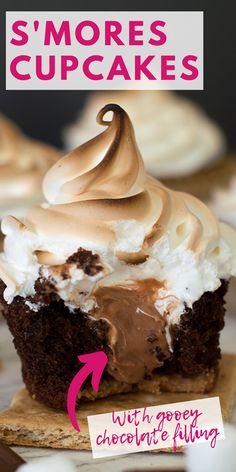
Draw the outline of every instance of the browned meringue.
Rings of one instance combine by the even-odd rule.
[[[136,195],[143,191],[145,183],[145,174],[143,162],[135,140],[133,127],[127,114],[118,105],[108,105],[99,112],[97,117],[97,121],[99,125],[107,126],[107,129],[101,134],[82,145],[64,157],[49,170],[45,178],[43,186],[45,196],[50,203],[69,203],[88,200],[111,199],[125,198]],[[113,117],[111,121],[104,120],[104,117],[108,111],[113,111]]]
[[[133,128],[129,118],[125,111],[116,105],[107,105],[98,113],[98,122],[108,127],[104,132],[76,149],[57,162],[48,172],[43,183],[44,194],[51,205],[46,208],[35,208],[30,211],[28,217],[30,222],[39,234],[50,238],[59,233],[65,238],[80,239],[80,246],[86,245],[94,248],[98,246],[116,245],[116,254],[122,253],[123,261],[127,252],[127,261],[130,253],[144,251],[164,234],[167,233],[173,249],[184,239],[189,236],[188,248],[197,252],[213,249],[217,243],[219,235],[219,229],[217,221],[205,205],[190,195],[169,190],[156,180],[146,175],[141,156],[136,144]],[[142,245],[136,250],[116,243],[120,222],[133,221],[141,225],[144,231]],[[111,110],[113,114],[112,121],[104,121],[104,115]]]
[[[58,159],[59,154],[55,149],[50,146],[30,139],[23,135],[20,129],[3,115],[0,115],[0,214],[6,214],[9,208],[29,206],[33,202],[38,202],[41,196],[42,200],[41,187],[41,183],[44,176],[49,167]]]

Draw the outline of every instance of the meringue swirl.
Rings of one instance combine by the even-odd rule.
[[[45,196],[51,204],[77,202],[86,200],[111,199],[123,198],[136,195],[144,190],[145,178],[145,174],[143,162],[135,140],[133,127],[127,114],[121,108],[116,105],[111,104],[104,107],[97,115],[97,123],[108,127],[104,132],[93,139],[77,148],[63,158],[50,169],[45,178],[43,186]],[[111,121],[104,120],[104,117],[109,111],[114,113]]]
[[[20,129],[4,116],[0,115],[0,207],[1,213],[5,213],[5,207],[14,202],[17,206],[24,200],[31,198],[35,203],[41,195],[41,183],[45,174],[48,169],[59,157],[59,153],[50,146],[30,139],[24,136]]]
[[[3,219],[2,230],[6,236],[5,243],[5,251],[0,262],[0,273],[7,286],[6,297],[10,302],[16,294],[26,296],[34,294],[34,283],[42,269],[46,271],[47,277],[52,277],[53,272],[58,271],[55,266],[66,264],[67,259],[81,247],[99,255],[103,269],[99,276],[101,280],[90,281],[92,285],[110,285],[148,278],[154,278],[163,282],[163,300],[171,297],[189,305],[199,298],[205,291],[212,291],[219,287],[221,278],[227,278],[236,274],[236,232],[225,224],[219,224],[213,214],[201,201],[185,193],[172,191],[156,180],[145,173],[141,156],[136,144],[134,132],[130,119],[123,109],[113,104],[105,107],[100,111],[97,118],[100,125],[108,127],[102,133],[59,160],[48,172],[43,183],[44,193],[48,203],[30,210],[23,224],[11,216]],[[65,282],[61,281],[59,285],[64,300],[70,301],[70,295],[65,290]],[[113,112],[110,122],[104,119],[107,112]],[[86,292],[80,278],[79,285],[81,292]],[[16,239],[20,245],[20,256],[18,248],[14,251]],[[90,288],[86,293],[91,294],[94,288]],[[182,305],[178,312],[184,311]],[[73,278],[73,291],[75,282]]]
[[[207,246],[214,247],[219,237],[219,228],[216,220],[206,206],[192,196],[172,191],[164,187],[161,183],[146,175],[141,156],[136,144],[133,127],[127,114],[118,105],[107,105],[98,113],[97,122],[108,127],[105,131],[93,139],[82,145],[61,159],[48,171],[43,184],[44,194],[50,204],[47,208],[35,208],[29,212],[29,220],[39,233],[50,237],[51,232],[63,234],[63,237],[79,238],[78,244],[86,245],[94,249],[97,245],[101,246],[112,245],[117,246],[122,259],[126,259],[123,253],[130,253],[146,249],[168,232],[172,249],[188,237],[189,241],[188,247],[196,252],[205,251]],[[141,224],[143,229],[141,246],[125,247],[116,243],[119,221],[123,222],[134,221],[134,232]],[[113,113],[111,121],[105,121],[104,116],[109,112]]]

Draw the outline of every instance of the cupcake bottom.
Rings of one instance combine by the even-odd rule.
[[[236,157],[230,156],[219,161],[216,165],[202,170],[192,175],[184,177],[174,178],[160,179],[166,186],[174,190],[186,192],[191,194],[204,201],[208,201],[212,195],[212,190],[216,187],[227,188],[231,180],[233,175],[236,175]]]
[[[8,306],[3,299],[4,283],[0,284],[0,305],[14,339],[16,349],[21,359],[23,379],[29,392],[33,398],[51,407],[58,409],[65,409],[68,388],[71,381],[81,366],[76,356],[83,354],[103,350],[111,361],[113,353],[108,343],[108,325],[103,319],[95,320],[77,309],[72,313],[57,296],[50,296],[46,289],[44,294],[40,293],[41,300],[44,304],[35,312],[25,304],[25,299],[18,297]],[[105,397],[112,394],[140,390],[152,391],[159,389],[167,391],[191,391],[200,392],[209,391],[213,387],[216,377],[218,361],[220,357],[219,340],[219,334],[224,325],[224,296],[227,290],[227,282],[222,282],[220,288],[213,293],[207,292],[196,302],[181,315],[180,324],[172,326],[171,333],[173,352],[169,351],[169,356],[163,356],[156,348],[156,356],[163,361],[162,366],[154,370],[152,375],[146,375],[138,384],[118,381],[105,370],[98,395],[93,394],[89,378],[84,385],[80,397],[92,401],[96,397]],[[150,338],[150,349],[153,342]]]

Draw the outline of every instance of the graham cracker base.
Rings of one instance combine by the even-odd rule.
[[[18,391],[15,396],[10,407],[5,411],[0,414],[0,440],[9,445],[60,448],[66,448],[78,450],[90,450],[91,448],[87,422],[87,416],[109,412],[113,410],[118,411],[140,407],[158,405],[192,400],[216,396],[220,397],[223,419],[225,421],[229,420],[236,397],[236,355],[228,354],[224,354],[221,361],[219,371],[219,375],[214,387],[210,393],[205,393],[157,392],[153,393],[139,392],[134,392],[112,396],[106,399],[101,399],[94,402],[83,402],[79,404],[77,416],[81,430],[78,434],[72,427],[66,412],[56,411],[46,407],[32,399],[25,389]],[[166,452],[170,452],[169,448]]]
[[[216,369],[209,369],[204,371],[204,373],[194,378],[185,378],[178,374],[167,375],[161,374],[154,375],[150,380],[143,380],[137,384],[130,384],[119,382],[112,378],[101,381],[99,388],[99,392],[97,393],[90,387],[81,390],[78,396],[78,401],[93,401],[99,399],[104,399],[113,395],[142,392],[157,394],[161,392],[178,393],[205,393],[211,391],[215,384],[217,377],[217,373]]]

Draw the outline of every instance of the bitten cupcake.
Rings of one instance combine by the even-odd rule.
[[[202,199],[207,199],[209,195],[209,186],[217,185],[224,179],[229,179],[232,174],[232,166],[236,174],[236,160],[224,159],[224,154],[226,146],[224,136],[221,130],[197,105],[181,96],[169,91],[124,91],[122,92],[98,92],[90,94],[83,112],[76,122],[65,129],[64,139],[67,149],[72,149],[95,135],[98,129],[92,118],[95,110],[100,108],[104,102],[119,103],[129,114],[134,124],[138,144],[142,153],[147,171],[155,177],[162,180],[164,184],[176,190],[187,191]]]
[[[55,408],[65,408],[69,384],[79,368],[78,355],[102,350],[108,355],[108,362],[99,391],[99,397],[135,389],[146,389],[156,384],[163,390],[204,392],[212,388],[216,379],[219,356],[219,333],[224,324],[224,298],[229,277],[236,274],[236,231],[224,224],[219,224],[209,209],[193,196],[168,189],[158,181],[146,174],[131,122],[125,111],[117,105],[107,105],[98,114],[97,123],[106,127],[105,131],[60,159],[47,173],[42,186],[47,203],[32,208],[23,222],[11,216],[3,218],[2,229],[5,235],[5,250],[0,259],[1,295],[1,308],[14,338],[14,343],[22,362],[23,379],[32,397]],[[91,400],[95,398],[86,384],[81,396]],[[110,122],[105,117],[109,111],[112,115]]]
[[[5,215],[12,213],[20,217],[24,216],[27,209],[31,206],[42,201],[42,193],[41,188],[42,180],[46,172],[56,161],[59,157],[59,153],[53,147],[30,139],[25,136],[16,125],[2,115],[0,115],[0,219]]]

